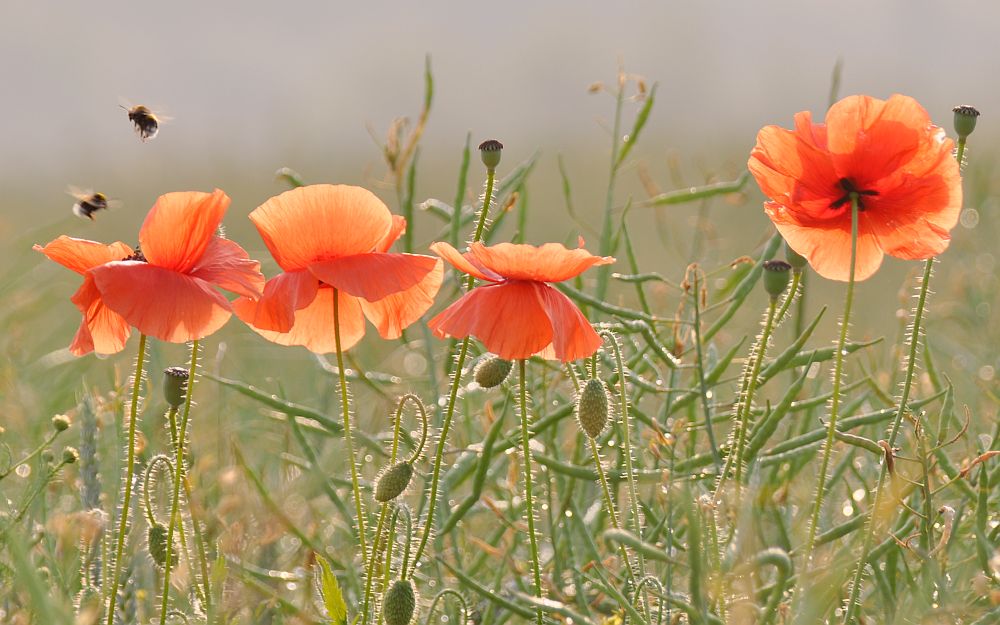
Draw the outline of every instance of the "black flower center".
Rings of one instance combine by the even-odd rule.
[[[839,187],[846,193],[830,204],[830,209],[838,209],[850,203],[856,197],[859,211],[865,210],[864,201],[864,196],[878,196],[879,192],[875,190],[859,189],[855,183],[849,178],[841,178],[838,183]]]
[[[148,262],[141,250],[140,246],[136,246],[132,254],[128,257],[121,259],[124,261],[129,261]]]

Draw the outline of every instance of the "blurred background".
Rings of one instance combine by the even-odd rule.
[[[956,321],[974,341],[946,348],[958,367],[992,381],[997,355],[976,349],[994,344],[991,327],[996,289],[993,221],[998,183],[994,171],[1000,81],[994,81],[1000,4],[898,0],[874,3],[858,0],[803,6],[797,2],[507,2],[503,3],[271,2],[175,0],[154,6],[116,0],[94,3],[6,0],[0,3],[0,84],[4,85],[0,132],[0,248],[14,279],[4,281],[7,297],[44,283],[60,330],[34,337],[31,352],[43,354],[66,346],[78,319],[68,300],[78,278],[29,252],[30,245],[64,233],[92,239],[135,241],[137,227],[157,196],[167,191],[223,188],[234,200],[226,221],[230,235],[263,260],[268,254],[244,215],[285,186],[273,177],[278,167],[292,167],[307,181],[366,184],[399,210],[379,147],[395,118],[420,114],[425,56],[429,55],[435,82],[434,104],[418,155],[416,201],[435,197],[452,204],[464,140],[500,139],[505,145],[501,175],[537,152],[538,162],[528,181],[530,204],[525,239],[536,243],[583,233],[593,247],[605,198],[614,99],[605,91],[587,93],[593,82],[614,86],[620,68],[657,86],[655,107],[642,137],[620,174],[614,205],[646,198],[651,188],[665,190],[738,177],[761,125],[790,125],[795,111],[826,109],[834,64],[842,62],[841,95],[862,92],[885,98],[896,91],[914,96],[950,131],[952,105],[974,103],[984,114],[970,143],[966,212],[940,268],[953,279],[939,281],[932,311],[941,322]],[[632,209],[629,219],[642,268],[679,280],[691,259],[714,269],[753,249],[770,231],[752,180],[739,197],[661,209]],[[909,307],[899,288],[919,265],[888,259],[882,272],[860,288],[864,311],[855,317],[856,336],[895,336],[897,309]],[[91,222],[71,217],[67,184],[102,191],[123,205]],[[120,99],[147,105],[171,118],[153,142],[140,143],[119,104]],[[810,310],[828,302],[838,312],[843,288],[816,280]],[[438,223],[422,213],[413,227],[418,245],[426,245],[438,232]],[[560,156],[571,184],[573,203],[583,226],[568,218],[559,171]],[[623,131],[629,128],[642,102],[625,102]],[[474,161],[467,201],[480,191],[480,166]],[[692,230],[704,235],[706,245],[692,251]],[[664,298],[660,304],[672,311],[677,302]]]

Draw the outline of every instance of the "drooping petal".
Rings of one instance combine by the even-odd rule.
[[[562,293],[547,284],[534,283],[543,307],[551,322],[553,330],[553,345],[555,358],[563,362],[567,362],[591,356],[602,345],[602,340],[576,305]]]
[[[192,192],[175,192],[160,196],[148,214],[140,230],[139,239],[143,253],[150,264],[187,274],[198,264],[212,241],[230,203],[230,199],[223,191],[216,189],[212,193]]]
[[[233,293],[252,298],[259,298],[265,281],[260,271],[260,263],[251,259],[245,250],[233,241],[217,237],[213,237],[200,260],[192,269],[189,274]]]
[[[252,329],[266,339],[275,343],[288,346],[297,345],[303,346],[315,353],[330,353],[336,351],[335,332],[333,310],[333,298],[334,288],[322,287],[308,306],[295,311],[294,322],[289,332],[277,332],[261,329],[251,325]],[[340,322],[341,348],[345,351],[356,344],[363,337],[365,330],[361,306],[357,298],[340,293],[338,303]]]
[[[470,335],[480,340],[488,350],[507,360],[527,358],[538,353],[553,341],[553,330],[550,319],[542,305],[535,284],[525,281],[511,281],[476,287],[431,320],[428,325],[438,337],[448,336],[462,338]]]
[[[142,333],[165,341],[178,343],[204,338],[221,328],[231,316],[231,308],[228,301],[209,284],[199,279],[147,263],[130,261],[109,263],[91,270],[104,303]]]
[[[388,339],[398,338],[404,329],[419,319],[430,308],[441,285],[443,277],[443,261],[437,260],[433,268],[420,282],[404,291],[393,294],[374,302],[370,302],[364,299],[359,300],[364,314],[375,326],[382,337]]]
[[[286,271],[306,269],[313,262],[372,252],[385,238],[393,225],[389,210],[379,198],[366,189],[345,185],[311,185],[290,190],[271,198],[251,213],[250,218],[256,226],[275,260]]]
[[[259,300],[243,297],[232,302],[233,311],[241,320],[257,329],[278,332],[290,332],[295,319],[295,311],[306,307],[315,299],[319,286],[319,281],[308,271],[284,272],[266,282],[263,289],[263,293]]]
[[[768,201],[765,205],[765,210],[778,230],[792,249],[808,259],[809,263],[818,274],[828,279],[843,281],[849,280],[851,248],[851,237],[849,217],[846,230],[840,223],[818,222],[804,224],[797,218],[789,214],[785,206]],[[864,280],[873,275],[882,262],[883,253],[875,233],[863,228],[859,219],[859,234],[857,244],[856,281]]]
[[[475,243],[470,246],[470,254],[483,266],[503,277],[515,280],[528,280],[544,282],[559,282],[575,277],[593,266],[609,264],[615,262],[615,258],[594,256],[583,248],[569,249],[558,243],[547,243],[541,246],[522,244],[502,243],[488,247],[480,243]]]
[[[389,230],[382,239],[375,247],[375,251],[380,252],[387,252],[399,237],[406,232],[407,224],[405,217],[393,214],[392,217],[392,223]]]
[[[503,277],[488,269],[482,266],[479,262],[471,253],[463,254],[446,242],[435,242],[430,246],[430,250],[449,263],[456,269],[462,272],[473,276],[479,279],[496,282],[502,280]]]
[[[70,299],[81,312],[83,316],[80,326],[70,346],[70,352],[80,357],[92,351],[102,354],[110,354],[119,352],[124,348],[131,331],[129,324],[123,317],[106,306],[91,274],[86,274],[84,283]]]
[[[418,283],[432,271],[439,261],[433,257],[412,254],[371,253],[350,256],[309,264],[309,270],[323,282],[357,297],[361,297],[371,302],[381,300],[393,294],[407,290]]]
[[[50,259],[77,273],[82,274],[94,267],[109,262],[121,260],[131,255],[133,251],[129,246],[121,242],[106,244],[62,235],[44,246],[34,245],[33,249],[44,254]]]

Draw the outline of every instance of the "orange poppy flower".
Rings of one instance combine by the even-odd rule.
[[[547,283],[565,281],[578,275],[593,266],[611,264],[615,258],[594,256],[582,248],[571,250],[556,242],[538,246],[504,243],[488,247],[480,243],[472,244],[468,253],[462,254],[448,243],[438,242],[431,246],[432,250],[459,270],[489,283],[471,290],[429,322],[429,326],[438,337],[476,337],[490,350],[506,360],[523,359],[535,355],[566,362],[590,356],[600,347],[602,340],[578,308],[563,294]]]
[[[311,185],[290,190],[268,200],[249,215],[283,273],[267,281],[260,300],[241,298],[234,303],[236,314],[262,336],[281,345],[301,345],[316,353],[335,352],[333,289],[338,289],[341,345],[345,350],[357,343],[365,333],[365,316],[385,339],[397,338],[430,307],[443,279],[443,264],[431,256],[387,252],[406,229],[406,219],[391,214],[383,202],[371,192],[360,187],[341,185]]]
[[[856,193],[859,209],[856,272],[857,281],[871,276],[881,264],[884,253],[903,259],[926,259],[945,251],[962,206],[962,191],[959,167],[952,155],[953,143],[940,128],[932,124],[926,111],[912,98],[896,94],[885,101],[861,95],[844,98],[830,108],[823,124],[814,123],[808,110],[796,114],[794,131],[768,125],[760,131],[748,165],[763,192],[772,200],[765,203],[765,211],[792,249],[807,258],[819,275],[836,280],[848,280],[850,267],[851,229],[851,196]]]
[[[160,196],[140,228],[138,248],[134,249],[120,241],[109,245],[63,235],[44,246],[33,246],[52,260],[84,276],[84,283],[71,298],[83,315],[83,320],[70,347],[72,354],[81,355],[94,351],[105,354],[122,351],[133,326],[144,334],[169,342],[185,342],[202,338],[218,330],[232,315],[230,303],[214,287],[250,297],[258,297],[265,281],[257,263],[238,244],[215,235],[231,199],[218,188],[213,193],[179,192]]]

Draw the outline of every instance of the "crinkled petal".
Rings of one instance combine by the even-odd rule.
[[[50,259],[73,271],[82,274],[94,267],[110,262],[122,260],[133,253],[132,248],[121,242],[106,244],[62,235],[44,246],[34,245],[33,249],[44,254]]]
[[[355,296],[373,302],[406,290],[417,284],[432,271],[439,261],[431,256],[408,254],[372,253],[342,257],[309,265],[309,270],[323,282]]]
[[[251,259],[245,250],[235,242],[218,237],[214,237],[199,262],[191,271],[189,275],[203,280],[233,293],[252,298],[260,298],[265,280],[260,270],[260,262]]]
[[[443,261],[437,260],[432,270],[423,277],[418,283],[404,291],[393,294],[374,302],[370,302],[364,299],[359,300],[364,314],[375,326],[382,337],[388,339],[398,338],[404,329],[422,317],[425,312],[430,308],[441,285],[443,277]]]
[[[387,252],[392,246],[405,232],[407,227],[407,223],[405,218],[401,216],[392,214],[392,223],[389,230],[375,248],[375,252]]]
[[[525,281],[511,281],[476,287],[430,321],[429,326],[438,337],[448,336],[462,338],[470,335],[480,340],[488,350],[507,360],[528,358],[536,354],[553,342],[553,329],[548,315],[540,300],[535,284]]]
[[[263,293],[259,300],[243,297],[232,302],[233,311],[241,320],[257,329],[278,332],[289,332],[294,324],[295,311],[306,307],[315,299],[319,286],[319,281],[308,270],[285,272],[267,281],[263,289]]]
[[[164,341],[177,343],[200,339],[212,334],[224,325],[231,315],[230,303],[209,284],[199,279],[147,263],[130,261],[105,264],[91,270],[104,303],[142,333]]]
[[[550,320],[553,330],[553,345],[555,358],[563,362],[589,357],[600,348],[603,341],[576,305],[562,293],[547,284],[535,283],[535,287],[543,307]]]
[[[91,274],[87,274],[83,284],[70,299],[82,313],[83,318],[69,349],[74,355],[81,356],[93,351],[102,354],[110,354],[119,352],[124,348],[131,331],[130,325],[123,317],[106,306]]]
[[[288,346],[297,345],[303,346],[315,353],[330,353],[336,351],[335,333],[333,309],[333,288],[321,287],[310,304],[294,312],[294,324],[288,332],[277,332],[261,329],[251,325],[252,329],[266,339],[275,343]],[[340,321],[341,347],[344,352],[359,342],[365,333],[364,318],[358,298],[340,292],[338,305]]]
[[[394,226],[389,210],[379,198],[366,189],[345,185],[311,185],[290,190],[271,198],[251,213],[250,218],[256,226],[275,260],[286,271],[303,270],[314,262],[373,252]]]
[[[430,245],[430,250],[446,261],[459,271],[471,275],[476,278],[483,280],[495,282],[501,281],[503,277],[482,266],[476,258],[469,253],[463,254],[446,242],[437,242]]]
[[[484,267],[503,277],[514,280],[527,280],[545,282],[560,282],[574,277],[594,266],[615,263],[615,258],[594,256],[583,248],[569,249],[558,243],[548,243],[538,247],[525,244],[502,243],[488,247],[480,243],[475,243],[470,246],[470,254]]]
[[[797,218],[789,215],[785,207],[776,203],[767,203],[764,208],[774,224],[791,248],[806,258],[817,273],[827,279],[845,281],[849,280],[851,249],[851,235],[849,217],[846,230],[840,223],[823,222],[804,225]],[[859,220],[859,234],[857,244],[856,281],[864,280],[873,275],[882,262],[883,253],[876,235]]]
[[[211,243],[230,203],[230,199],[223,191],[216,189],[212,193],[192,192],[175,192],[160,196],[148,214],[140,230],[139,239],[144,256],[150,264],[183,273],[188,273],[201,262],[202,257]]]

